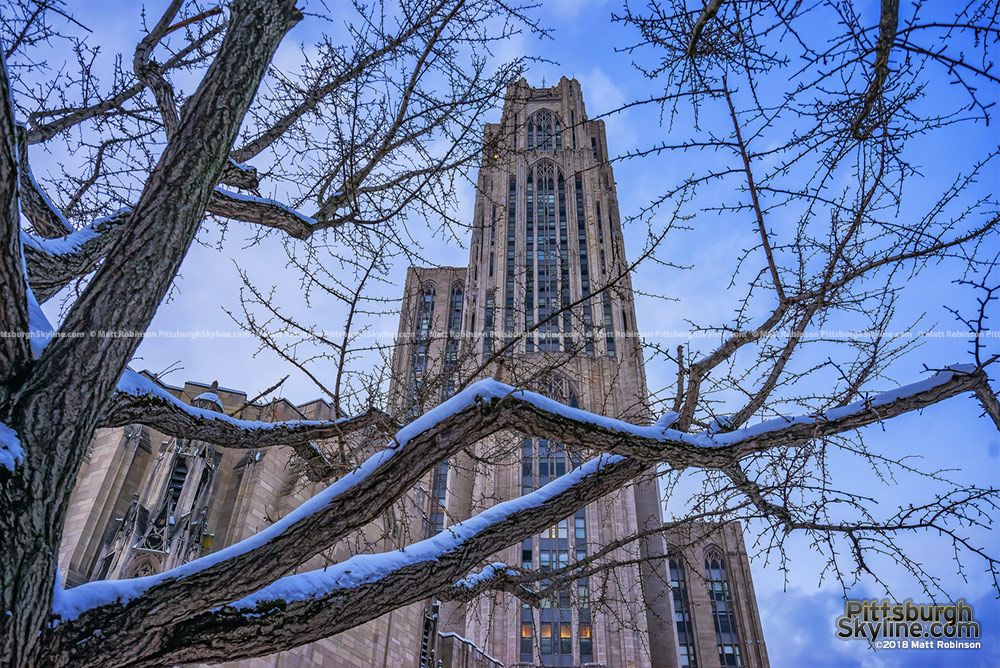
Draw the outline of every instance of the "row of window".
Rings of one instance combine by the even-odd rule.
[[[562,137],[563,129],[559,116],[550,110],[542,108],[538,110],[528,118],[525,128],[526,149],[544,151],[559,150],[563,148]],[[569,129],[572,149],[577,149],[577,132],[575,110],[570,110],[570,125]],[[520,127],[518,114],[513,115],[513,150],[518,151],[518,140]],[[597,137],[591,137],[591,148],[595,161],[600,161],[600,156]]]
[[[591,636],[591,614],[588,578],[584,577],[544,597],[537,610],[522,604],[521,622],[520,661],[528,663],[539,663],[544,666],[585,664],[593,661],[593,648]],[[569,567],[572,560],[579,561],[586,559],[588,551],[586,513],[582,508],[572,516],[559,521],[536,536],[522,541],[521,564],[523,568],[548,573]],[[522,441],[522,493],[526,494],[557,479],[582,464],[581,457],[561,444],[538,438],[525,437]],[[574,407],[578,406],[577,397],[565,380],[550,381],[547,394]],[[550,582],[543,580],[539,586],[546,587]]]
[[[536,328],[537,334],[528,336],[525,342],[525,352],[573,350],[573,326],[570,305],[570,268],[567,209],[567,185],[561,171],[550,160],[536,162],[527,174],[524,195],[525,219],[525,236],[523,243],[526,258],[524,299],[522,306],[525,329]],[[505,341],[509,343],[515,330],[516,310],[516,228],[517,182],[512,175],[508,182],[504,311]],[[582,177],[576,176],[575,181],[578,263],[582,298],[590,297],[591,292]],[[610,356],[616,355],[611,295],[604,292],[603,309],[605,336],[605,352]],[[594,325],[593,308],[588,299],[582,307],[585,350],[588,355],[594,355]],[[492,303],[487,303],[487,331],[483,347],[484,355],[491,350]],[[606,272],[603,221],[599,215],[598,228],[602,270]],[[496,231],[493,216],[490,234],[492,252]]]
[[[720,665],[726,667],[743,665],[740,649],[740,642],[724,558],[717,550],[713,549],[707,553],[704,563],[706,583],[711,604]],[[669,560],[670,579],[674,602],[675,621],[681,668],[697,668],[697,658],[695,650],[695,639],[692,621],[688,586],[682,561],[672,556]]]
[[[428,373],[428,354],[432,338],[431,331],[435,305],[436,291],[432,283],[423,285],[418,303],[414,334],[410,383],[410,408],[413,415],[419,415],[422,411],[424,382]],[[441,388],[441,400],[444,401],[454,394],[457,378],[457,368],[461,329],[461,321],[463,308],[464,286],[460,281],[451,287],[448,305],[447,320],[447,333],[445,345],[444,376]]]
[[[540,622],[538,635],[536,636],[533,623],[527,622],[521,624],[521,637],[520,650],[522,662],[532,662],[536,646],[542,665],[570,665],[573,660],[573,624],[569,622]],[[576,634],[582,663],[592,661],[593,652],[591,624],[582,622],[577,625]],[[560,657],[566,657],[567,661],[561,661]]]

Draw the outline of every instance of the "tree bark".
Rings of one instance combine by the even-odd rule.
[[[171,138],[151,175],[122,235],[111,248],[105,262],[67,316],[62,331],[84,333],[82,338],[54,338],[23,379],[16,366],[4,365],[6,395],[0,407],[0,419],[17,433],[25,454],[23,464],[12,471],[0,467],[0,552],[5,558],[0,568],[0,601],[0,666],[52,666],[50,615],[63,522],[76,475],[102,409],[139,342],[135,337],[97,337],[98,330],[145,331],[163,298],[197,230],[212,190],[223,174],[235,137],[280,39],[301,16],[291,1],[244,0],[233,3],[231,21],[217,56],[193,96],[184,107],[177,133]],[[17,200],[5,188],[4,243],[8,250],[0,260],[0,281],[13,287],[5,296],[5,310],[18,309],[13,315],[26,321],[26,301],[20,249],[18,221],[8,215]],[[18,173],[6,164],[16,156],[6,80],[4,78],[1,127],[4,150],[0,174],[6,184]],[[22,359],[27,343],[5,344],[12,352],[3,361]],[[16,264],[10,256],[15,246],[18,252]]]

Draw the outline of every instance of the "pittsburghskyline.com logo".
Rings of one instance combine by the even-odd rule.
[[[845,613],[836,620],[836,637],[845,640],[866,639],[875,649],[981,649],[980,623],[975,620],[973,607],[963,600],[948,604],[916,604],[910,599],[900,602],[873,599],[849,600],[845,604]]]

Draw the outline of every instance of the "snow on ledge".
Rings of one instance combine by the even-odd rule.
[[[503,668],[504,664],[500,661],[488,653],[472,641],[454,632],[439,632],[439,638],[445,638],[452,637],[461,642],[469,645],[474,650],[490,661]]]
[[[216,405],[221,409],[224,407],[218,395],[213,392],[204,392],[193,398],[195,399],[191,401],[207,401],[212,403]]]

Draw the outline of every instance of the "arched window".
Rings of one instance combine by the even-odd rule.
[[[511,175],[509,179],[507,214],[506,246],[505,309],[504,319],[505,333],[505,342],[510,342],[513,336],[514,326],[515,284],[515,246],[517,189],[515,176]]]
[[[583,307],[583,318],[586,355],[594,355],[593,332],[593,319],[592,308],[589,298],[590,292],[589,269],[585,217],[583,184],[581,176],[577,175],[575,179],[575,197],[581,288],[581,295],[584,300]]]
[[[725,558],[717,547],[711,546],[705,552],[705,573],[713,615],[721,667],[742,666],[739,636],[727,574]]]
[[[540,109],[529,117],[526,129],[527,141],[527,150],[535,149],[543,151],[560,150],[562,146],[561,135],[561,123],[557,116],[549,109]]]
[[[431,331],[436,291],[433,283],[426,283],[422,287],[417,307],[417,312],[415,324],[413,354],[411,372],[411,410],[414,416],[420,414],[422,406],[422,386],[427,370],[428,355],[431,338]]]
[[[688,589],[685,575],[683,558],[673,553],[669,558],[670,581],[674,605],[676,630],[681,668],[697,668],[697,660]]]
[[[526,290],[524,304],[526,329],[539,323],[537,348],[543,351],[559,351],[560,318],[554,316],[562,304],[569,305],[569,295],[566,234],[566,203],[565,180],[562,173],[550,159],[537,162],[528,169],[526,191]],[[535,333],[526,338],[526,353],[535,351]],[[564,323],[569,323],[568,318],[563,317]]]
[[[452,285],[450,294],[447,318],[447,333],[445,349],[444,372],[444,381],[442,385],[442,402],[454,394],[457,372],[459,344],[463,306],[464,286],[462,282],[457,282]]]

